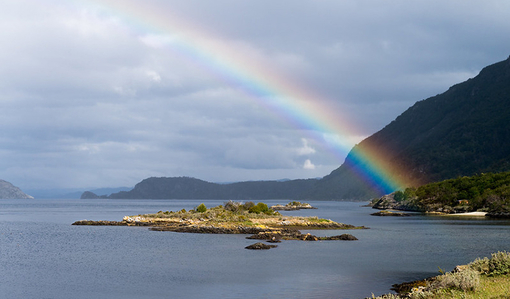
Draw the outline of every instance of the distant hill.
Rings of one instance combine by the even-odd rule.
[[[384,162],[396,177],[404,178],[418,185],[463,176],[469,176],[484,172],[498,172],[510,170],[510,59],[486,67],[475,77],[452,87],[444,93],[418,102],[381,130],[362,141],[357,147],[362,148],[377,148],[379,152],[385,153]],[[324,178],[305,195],[311,199],[368,199],[384,195],[368,189],[363,181],[352,172],[353,165],[348,164],[352,159],[348,156],[345,163]]]
[[[29,195],[26,194],[17,187],[6,181],[2,180],[0,180],[0,199],[33,199],[33,197]]]
[[[313,179],[281,181],[254,181],[223,184],[213,183],[194,178],[186,177],[154,177],[143,180],[139,183],[130,191],[123,191],[112,194],[105,198],[130,199],[205,199],[250,200],[275,199],[289,199],[298,198],[305,192],[311,188],[319,180]],[[88,198],[94,198],[94,192],[87,192],[82,195]]]

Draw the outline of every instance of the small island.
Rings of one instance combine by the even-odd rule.
[[[293,202],[290,202],[284,206],[280,204],[279,204],[272,206],[271,207],[272,210],[277,211],[283,210],[284,211],[292,211],[304,209],[317,209],[317,208],[312,206],[308,203],[303,203],[295,201],[291,201]]]
[[[222,234],[252,234],[247,239],[256,239],[277,242],[281,240],[301,240],[308,241],[331,240],[358,240],[353,236],[349,234],[327,237],[319,237],[309,234],[303,234],[298,230],[303,229],[309,230],[314,229],[341,230],[352,229],[366,229],[366,227],[340,223],[314,216],[310,217],[284,216],[270,208],[264,203],[260,202],[256,204],[252,202],[241,203],[240,202],[229,201],[221,205],[209,209],[203,203],[191,210],[169,211],[160,211],[154,214],[147,214],[132,216],[125,216],[122,221],[101,221],[83,220],[74,222],[73,225],[136,226],[148,226],[151,231],[165,231],[195,233]]]

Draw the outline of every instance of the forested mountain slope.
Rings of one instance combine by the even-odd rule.
[[[417,185],[462,176],[468,176],[484,172],[497,172],[510,170],[510,58],[504,61],[486,67],[475,77],[452,87],[444,93],[418,102],[381,130],[364,140],[357,146],[361,148],[376,148],[385,153],[385,163],[394,169],[392,176],[412,181]],[[345,163],[322,179],[306,196],[312,199],[340,199],[351,198],[366,199],[382,195],[367,188],[363,180],[352,173],[349,163]]]

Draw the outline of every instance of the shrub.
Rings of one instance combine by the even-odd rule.
[[[196,209],[197,212],[203,213],[207,211],[207,208],[204,203],[201,203]]]
[[[469,264],[468,263],[469,268],[482,274],[488,274],[489,272],[489,259],[485,257],[485,258],[482,259],[478,258],[474,261]]]
[[[249,211],[251,213],[255,213],[257,214],[262,213],[269,212],[269,208],[268,207],[265,203],[259,202],[258,204],[250,208]]]
[[[232,212],[237,213],[241,211],[242,210],[241,206],[243,205],[239,202],[235,202],[231,200],[229,201],[224,203],[224,209]]]
[[[245,210],[248,210],[254,206],[255,206],[255,203],[251,201],[247,202],[243,205],[243,206]]]
[[[443,275],[437,276],[435,280],[432,282],[430,288],[434,290],[439,289],[451,289],[449,288],[458,289],[464,291],[474,291],[479,287],[480,281],[479,272],[469,268],[460,272],[451,273],[447,273]]]
[[[505,251],[501,252],[499,252],[491,254],[491,257],[488,264],[489,264],[489,275],[501,275],[510,274],[510,253]]]

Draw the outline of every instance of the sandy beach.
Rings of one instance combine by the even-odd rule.
[[[446,214],[446,216],[461,216],[478,217],[485,217],[487,213],[485,212],[470,212],[466,213],[460,213],[450,214]]]

